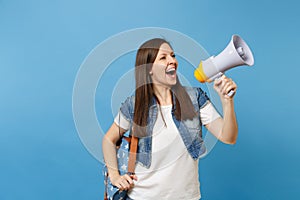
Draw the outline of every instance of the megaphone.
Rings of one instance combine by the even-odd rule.
[[[194,72],[194,75],[197,80],[202,83],[207,82],[211,82],[218,78],[222,76],[224,72],[234,67],[244,65],[252,66],[254,63],[254,58],[252,53],[249,47],[246,43],[241,37],[237,35],[233,35],[230,42],[227,46],[221,53],[216,56],[212,56],[204,61],[201,61],[198,67]],[[227,94],[230,96],[234,93],[231,90],[231,94]]]

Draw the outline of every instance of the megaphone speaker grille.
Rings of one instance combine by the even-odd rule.
[[[237,35],[233,35],[232,38],[233,43],[236,50],[245,63],[246,65],[251,66],[254,64],[254,60],[253,55],[249,47],[246,43],[241,37]]]

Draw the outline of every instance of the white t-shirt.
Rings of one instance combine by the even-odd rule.
[[[160,106],[159,112],[153,129],[152,140],[152,156],[151,165],[149,169],[137,164],[135,170],[138,179],[135,183],[133,189],[128,192],[129,197],[135,200],[162,199],[183,200],[181,199],[194,200],[199,200],[201,196],[200,193],[200,186],[198,174],[198,160],[194,160],[189,154],[183,142],[176,126],[173,121],[171,113],[172,105],[167,106]],[[220,116],[211,103],[207,103],[204,107],[200,109],[200,116],[203,125],[207,124],[218,118]],[[119,113],[114,122],[127,131],[131,124]],[[165,121],[164,124],[163,117]]]

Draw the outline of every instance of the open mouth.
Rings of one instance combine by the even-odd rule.
[[[172,75],[176,74],[176,69],[175,68],[171,68],[167,70],[166,71],[167,76],[168,75]]]

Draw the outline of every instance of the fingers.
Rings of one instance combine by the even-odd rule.
[[[121,190],[127,190],[131,189],[134,185],[134,184],[133,180],[137,180],[137,179],[136,175],[132,175],[130,176],[126,174],[125,175],[119,176],[111,179],[112,184],[119,188]]]
[[[236,88],[237,90],[237,86],[236,84],[232,79],[228,78],[227,77],[223,75],[220,79],[216,80],[215,79],[214,85],[214,89],[221,95],[226,98],[231,98],[234,96],[229,97],[227,94],[232,90],[235,94]]]
[[[221,89],[221,94],[225,95],[229,93],[229,91],[234,90],[234,92],[236,88],[236,84],[230,79],[227,78],[222,81],[223,83],[224,81],[223,86]]]
[[[222,84],[222,79],[224,75],[222,77],[215,79],[214,84],[214,86],[220,86],[221,82]]]
[[[130,178],[136,181],[137,181],[137,176],[135,175],[130,175]]]

